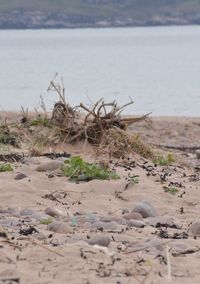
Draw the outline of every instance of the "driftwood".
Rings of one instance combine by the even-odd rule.
[[[127,103],[122,106],[118,106],[116,102],[105,102],[102,98],[89,107],[82,103],[75,107],[71,107],[68,103],[65,96],[65,89],[63,85],[63,81],[61,79],[61,84],[57,84],[54,82],[55,78],[50,83],[48,90],[56,92],[59,98],[59,102],[55,103],[51,117],[51,121],[54,131],[51,137],[49,137],[50,142],[57,143],[61,142],[72,143],[83,140],[85,143],[89,143],[105,150],[107,145],[113,145],[113,149],[107,148],[107,153],[112,155],[113,154],[119,156],[124,156],[122,152],[127,153],[134,150],[133,144],[136,145],[136,152],[140,152],[142,147],[142,151],[149,156],[149,150],[138,144],[141,144],[137,137],[132,137],[132,135],[126,131],[129,125],[143,120],[150,125],[149,114],[136,117],[122,117],[121,115],[125,108],[133,104],[132,99]]]

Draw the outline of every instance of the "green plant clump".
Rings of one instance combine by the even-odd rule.
[[[30,123],[31,126],[42,126],[52,128],[52,124],[49,118],[41,116],[37,116],[37,117],[31,120]]]
[[[52,223],[53,222],[51,218],[46,218],[48,219],[44,219],[40,221],[40,224],[48,225]]]
[[[119,179],[119,176],[114,172],[105,168],[103,168],[94,163],[90,163],[86,162],[83,160],[78,156],[70,158],[70,159],[65,161],[65,163],[62,168],[63,174],[68,177],[69,177],[71,181],[89,181],[95,179],[104,180],[115,179]]]
[[[167,187],[163,187],[164,191],[173,195],[176,195],[174,194],[178,193],[179,190],[175,187],[169,187],[165,186]]]
[[[174,155],[170,153],[165,157],[161,156],[157,156],[154,160],[154,162],[153,160],[154,164],[163,166],[168,165],[169,165],[175,162],[175,160],[173,156]]]
[[[0,164],[0,172],[2,172],[13,171],[13,169],[11,165],[9,164]]]

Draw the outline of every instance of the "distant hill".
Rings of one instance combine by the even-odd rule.
[[[82,27],[96,27],[119,26],[138,26],[161,25],[177,25],[200,24],[200,0],[0,0],[0,28],[59,28]]]

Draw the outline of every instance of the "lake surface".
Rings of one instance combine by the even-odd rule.
[[[120,104],[128,102],[130,97],[136,102],[125,111],[129,114],[139,114],[151,112],[155,115],[173,115],[200,116],[200,26],[189,26],[187,27],[174,27],[98,29],[54,30],[0,30],[0,109],[19,109],[22,105],[31,109],[39,105],[39,98],[42,94],[48,108],[52,110],[53,102],[58,99],[55,93],[46,92],[49,82],[54,76],[56,72],[64,78],[67,99],[72,106],[80,103],[91,104],[103,96],[107,102],[115,100]]]

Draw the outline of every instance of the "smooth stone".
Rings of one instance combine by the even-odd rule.
[[[21,180],[27,177],[28,176],[22,173],[17,173],[19,174],[15,174],[17,175],[13,178],[16,180]]]
[[[9,207],[6,209],[0,208],[0,214],[4,214],[14,216],[18,216],[19,214],[17,210],[13,208],[9,208]]]
[[[92,223],[92,224],[88,222],[84,224],[84,227],[91,229],[96,229],[111,230],[117,230],[118,228],[118,223],[114,222],[115,221],[107,223],[105,222],[100,221],[96,222]]]
[[[0,225],[4,227],[15,227],[20,225],[20,222],[16,220],[0,220]]]
[[[52,217],[58,217],[66,215],[63,213],[65,212],[63,212],[59,209],[49,207],[45,209],[44,213]]]
[[[113,221],[118,223],[119,224],[126,224],[125,220],[122,218],[121,218],[114,216],[103,216],[105,217],[101,217],[100,220],[102,222],[108,223],[113,222]]]
[[[129,227],[133,227],[142,228],[146,225],[145,224],[143,221],[139,220],[129,219],[131,220],[127,220],[127,224]]]
[[[174,243],[170,244],[171,250],[170,248],[170,253],[175,254],[179,254],[183,253],[183,255],[186,250],[187,252],[188,246],[186,244],[180,243],[175,243],[173,244]]]
[[[36,168],[35,170],[39,172],[52,171],[59,169],[60,169],[60,168],[63,163],[62,161],[54,160],[47,162],[42,164],[37,167]]]
[[[29,165],[32,164],[30,165],[36,164],[34,165],[39,164],[40,164],[40,159],[36,157],[24,157],[23,162],[25,165]]]
[[[170,228],[181,229],[181,226],[175,223],[173,219],[174,218],[163,216],[159,216],[157,217],[150,217],[146,220],[146,224],[154,227],[166,227]]]
[[[200,236],[200,221],[197,221],[193,223],[189,228],[189,232],[194,236]]]
[[[56,233],[64,234],[68,234],[73,232],[72,228],[67,224],[63,222],[56,221],[52,223],[47,226],[47,229]]]
[[[107,247],[110,243],[110,238],[108,236],[104,235],[98,235],[100,236],[95,236],[88,240],[88,244],[93,245],[98,245],[103,247]]]
[[[48,220],[49,219],[49,215],[48,215],[44,213],[37,212],[33,214],[32,213],[31,218],[32,218],[38,221]]]
[[[30,216],[34,214],[35,212],[31,209],[27,209],[29,208],[25,209],[24,209],[20,211],[20,215],[23,216]]]
[[[130,212],[132,213],[124,214],[123,217],[124,219],[129,220],[133,219],[136,220],[143,220],[143,218],[141,214],[137,212]]]
[[[156,217],[158,215],[155,208],[154,207],[149,201],[144,200],[144,201],[139,202],[137,203],[132,211],[132,212],[136,212],[141,214],[143,218],[152,217]]]
[[[85,239],[81,236],[73,236],[69,238],[67,238],[65,242],[69,244],[73,244],[81,241],[85,241]]]
[[[162,244],[163,243],[162,240],[156,239],[158,238],[152,238],[154,239],[149,239],[146,241],[132,244],[130,247],[131,250],[136,252],[139,251],[147,249],[150,251],[150,250],[154,251],[156,250],[163,251],[164,247]]]

